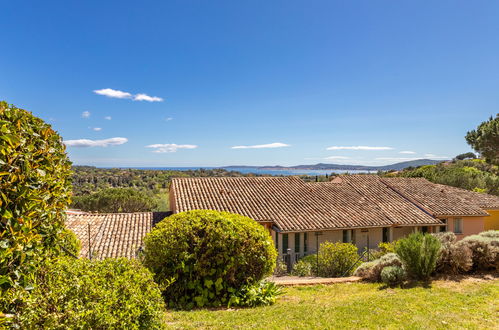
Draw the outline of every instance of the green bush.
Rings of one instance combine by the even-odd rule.
[[[82,196],[75,196],[72,207],[86,211],[92,211],[106,213],[116,213],[123,212],[127,213],[132,212],[140,212],[151,211],[157,207],[157,201],[147,193],[133,188],[108,188],[91,194]]]
[[[59,238],[58,238],[60,243],[59,245],[62,251],[62,253],[73,257],[78,257],[79,254],[81,249],[81,242],[73,231],[69,229],[65,229],[59,233]]]
[[[398,266],[388,266],[384,268],[383,268],[380,275],[381,279],[382,282],[390,286],[402,283],[407,277],[407,275],[405,271],[402,267]]]
[[[116,328],[155,329],[162,328],[165,306],[159,289],[153,279],[152,274],[137,261],[123,258],[98,261],[91,261],[87,259],[77,259],[66,257],[46,263],[37,269],[35,287],[30,294],[25,294],[19,307],[15,312],[12,327],[31,329],[109,329]]]
[[[359,257],[357,253],[358,250],[356,246],[350,243],[342,243],[338,242],[334,243],[330,242],[325,242],[320,245],[319,254],[319,263],[318,276],[327,277],[335,277],[348,276],[357,266]]]
[[[389,253],[384,255],[380,258],[370,262],[363,263],[355,270],[354,275],[362,278],[369,281],[377,282],[381,281],[381,273],[384,268],[392,266],[402,267],[402,263],[399,257],[394,253]]]
[[[279,277],[288,275],[288,269],[287,265],[283,260],[279,259],[278,258],[273,274],[274,276]]]
[[[272,274],[275,266],[277,255],[273,242],[267,230],[255,221],[247,217],[231,213],[203,210],[198,210],[175,214],[161,221],[144,239],[144,264],[155,274],[155,278],[162,288],[165,301],[172,307],[189,309],[195,307],[227,305],[231,297],[247,286],[255,285],[268,275]]]
[[[435,236],[441,242],[441,247],[438,260],[437,259],[436,271],[440,273],[446,273],[455,274],[469,271],[472,267],[473,263],[471,250],[467,245],[457,241],[455,234],[451,232],[437,233]]]
[[[63,228],[66,208],[70,201],[71,188],[70,183],[70,163],[65,152],[65,147],[60,136],[47,124],[27,111],[0,101],[0,219],[0,287],[2,292],[18,286],[30,288],[32,280],[32,274],[43,257],[50,253],[57,252],[58,236]]]
[[[282,294],[282,288],[274,283],[266,281],[257,282],[259,283],[244,286],[230,297],[228,307],[234,306],[245,307],[250,307],[271,305],[275,303],[277,297]]]
[[[309,255],[302,258],[295,263],[292,270],[291,274],[295,276],[305,277],[308,276],[313,276],[316,274],[317,270],[317,256],[315,255]]]
[[[474,235],[468,236],[462,239],[459,243],[465,245],[471,250],[473,263],[473,270],[477,271],[486,270],[492,270],[494,269],[499,270],[499,239],[497,239],[493,231],[489,231]]]
[[[411,234],[407,237],[399,240],[395,248],[396,253],[400,259],[409,276],[421,280],[427,280],[435,270],[441,247],[440,241],[434,236],[430,234],[424,234],[419,232]]]
[[[397,243],[397,241],[392,241],[394,242],[380,242],[378,245],[378,250],[373,252],[372,254],[374,259],[378,259],[382,257],[384,255],[390,253],[394,253],[395,251],[395,247]]]

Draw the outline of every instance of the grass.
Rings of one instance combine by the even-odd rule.
[[[444,281],[434,281],[430,287],[396,288],[385,288],[380,284],[352,283],[337,284],[328,286],[313,286],[286,288],[284,295],[280,297],[275,305],[248,309],[176,311],[167,313],[167,325],[171,328],[258,328],[262,329],[293,328],[309,329],[314,328],[387,328],[391,329],[404,328],[414,329],[463,328],[496,328],[499,323],[499,280],[480,280],[468,279],[460,282]]]

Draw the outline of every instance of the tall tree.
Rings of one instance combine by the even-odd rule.
[[[466,138],[467,143],[477,152],[483,156],[487,162],[497,165],[499,165],[499,114],[497,114],[495,118],[492,117],[487,121],[482,122],[477,128],[476,130],[473,130],[467,133]]]

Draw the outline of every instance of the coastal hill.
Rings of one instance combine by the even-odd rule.
[[[313,165],[299,165],[287,167],[283,166],[227,166],[222,168],[228,169],[235,168],[250,168],[267,169],[280,170],[278,169],[287,170],[291,170],[295,169],[304,170],[347,170],[370,171],[388,171],[393,170],[397,171],[402,170],[409,167],[417,167],[425,165],[434,165],[443,161],[439,160],[423,159],[418,159],[409,161],[401,162],[389,165],[379,166],[352,165],[336,164],[330,164],[320,163]]]

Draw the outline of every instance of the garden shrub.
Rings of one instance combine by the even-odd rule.
[[[228,305],[231,296],[236,295],[245,287],[257,284],[266,276],[272,274],[275,266],[277,255],[273,242],[267,230],[255,221],[245,216],[223,212],[204,210],[197,210],[176,214],[164,219],[145,237],[143,262],[155,275],[155,280],[159,283],[166,302],[172,307],[189,309],[195,307]]]
[[[73,231],[69,229],[63,229],[59,234],[59,246],[61,249],[63,254],[70,255],[68,256],[78,257],[79,253],[81,249],[81,242]]]
[[[70,201],[71,187],[70,182],[71,164],[67,157],[61,137],[46,123],[29,112],[0,101],[0,216],[1,220],[0,225],[0,288],[3,296],[9,294],[5,292],[16,287],[29,288],[32,283],[32,274],[45,255],[58,253],[59,235],[64,227],[65,211]]]
[[[37,268],[34,288],[30,295],[26,293],[14,316],[12,327],[31,329],[73,329],[77,328],[96,329],[128,328],[143,329],[155,329],[162,328],[165,306],[159,289],[150,272],[137,261],[123,258],[94,261],[86,259],[76,259],[68,257],[60,257]]]
[[[348,276],[357,266],[359,257],[357,253],[358,250],[356,246],[350,243],[344,243],[338,242],[334,243],[330,242],[325,242],[320,245],[319,254],[319,263],[318,276],[327,277],[335,277]]]
[[[381,281],[381,272],[385,267],[394,266],[402,267],[402,263],[399,257],[394,253],[388,253],[380,258],[370,262],[366,262],[362,264],[355,270],[354,275],[362,278],[369,281],[377,282]]]
[[[374,259],[377,259],[381,257],[386,254],[395,252],[395,247],[397,243],[397,241],[392,241],[394,242],[380,242],[378,245],[378,250],[373,252],[372,253]]]
[[[244,286],[230,297],[228,307],[234,306],[245,307],[250,307],[271,305],[275,303],[277,297],[282,294],[282,288],[274,283],[266,281],[261,281],[254,284]]]
[[[478,234],[480,236],[490,238],[495,240],[499,240],[499,230],[487,230],[489,231],[485,231]]]
[[[407,275],[405,271],[402,267],[398,266],[388,266],[384,268],[383,268],[380,275],[381,279],[382,282],[390,286],[402,283],[407,277]]]
[[[499,239],[495,238],[494,237],[493,233],[485,232],[480,234],[468,236],[462,239],[459,243],[466,246],[471,250],[472,254],[473,266],[473,270],[477,271],[484,270],[490,270],[494,269],[499,270]]]
[[[297,276],[303,277],[308,276],[312,276],[316,275],[317,269],[317,255],[313,254],[312,255],[308,255],[299,259],[297,263],[294,264],[292,272],[292,275]]]
[[[278,277],[282,276],[286,276],[288,273],[288,269],[287,265],[283,260],[279,259],[276,261],[276,265],[274,270],[273,275]]]
[[[451,232],[437,233],[435,236],[441,242],[441,247],[439,256],[436,267],[436,271],[440,273],[446,273],[455,274],[469,271],[472,267],[473,263],[471,250],[467,245],[457,241],[455,234]]]
[[[405,238],[399,240],[395,248],[396,253],[402,262],[409,276],[421,280],[427,280],[435,270],[440,251],[441,245],[440,241],[434,236],[430,234],[424,234],[419,232],[411,234]]]

